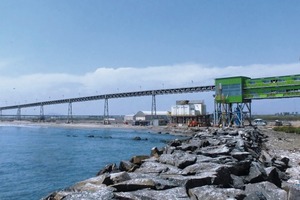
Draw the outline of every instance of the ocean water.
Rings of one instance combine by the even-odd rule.
[[[165,146],[165,141],[176,138],[174,136],[157,134],[142,130],[112,129],[85,129],[41,127],[37,126],[0,126],[0,200],[31,200],[40,199],[45,196],[54,191],[68,187],[79,181],[92,177],[107,164],[114,163],[118,165],[121,160],[128,160],[135,155],[149,155],[151,148],[155,146],[160,147]],[[142,137],[140,141],[132,140],[137,136]]]

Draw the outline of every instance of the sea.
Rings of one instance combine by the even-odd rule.
[[[115,163],[118,165],[121,160],[130,160],[131,157],[137,155],[149,155],[152,147],[156,147],[160,148],[166,145],[166,141],[176,139],[173,135],[152,133],[146,130],[139,130],[106,128],[102,129],[94,128],[64,128],[39,126],[17,125],[0,125],[0,200],[37,200],[47,196],[52,192],[71,186],[77,182],[96,176],[97,172],[108,164]],[[134,140],[135,137],[140,137],[142,140]]]

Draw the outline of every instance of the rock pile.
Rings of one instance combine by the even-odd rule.
[[[264,142],[268,139],[258,130],[250,127],[246,129],[208,129],[197,133],[189,139],[171,141],[164,149],[152,148],[150,156],[135,156],[129,161],[121,161],[118,168],[116,164],[108,165],[98,173],[96,177],[91,178],[78,183],[71,187],[61,191],[54,192],[43,200],[58,200],[62,199],[67,200],[90,199],[117,199],[132,200],[145,199],[174,200],[178,199],[183,200],[221,200],[225,199],[252,200],[295,200],[300,198],[300,188],[286,184],[285,181],[289,178],[285,171],[289,166],[289,159],[285,157],[283,158],[278,158],[270,156],[264,146]]]

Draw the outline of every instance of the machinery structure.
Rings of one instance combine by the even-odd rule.
[[[290,76],[283,76],[275,77],[259,78],[251,79],[251,78],[242,76],[234,77],[219,78],[215,79],[215,98],[214,121],[214,125],[230,126],[234,124],[238,126],[243,125],[245,120],[248,120],[251,125],[251,104],[252,100],[263,99],[286,98],[300,97],[300,75],[292,75]]]
[[[242,126],[247,119],[251,125],[251,104],[252,100],[282,98],[289,98],[300,97],[300,74],[295,75],[260,78],[251,78],[243,76],[219,78],[215,79],[215,85],[202,86],[178,88],[151,90],[128,92],[117,93],[71,98],[43,101],[23,104],[0,107],[0,119],[3,115],[3,111],[15,109],[17,110],[16,119],[21,120],[21,109],[32,107],[40,107],[40,119],[43,120],[45,118],[44,111],[45,106],[57,104],[68,104],[68,122],[72,122],[72,104],[78,102],[82,102],[98,100],[104,100],[104,113],[103,118],[105,123],[109,123],[109,107],[108,105],[109,99],[120,98],[124,98],[144,96],[152,96],[151,114],[152,120],[156,120],[156,96],[160,95],[179,94],[188,93],[209,92],[214,91],[214,125],[230,126],[233,125]],[[203,119],[191,119],[193,121],[203,121]]]

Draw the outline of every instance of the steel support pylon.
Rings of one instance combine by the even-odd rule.
[[[104,110],[103,123],[106,124],[110,124],[109,117],[109,109],[108,98],[105,98],[104,106]]]
[[[72,109],[72,103],[73,102],[69,101],[68,106],[68,116],[67,123],[72,123],[73,122]]]
[[[44,116],[44,107],[42,103],[40,106],[40,121],[44,121],[45,117]]]
[[[17,120],[21,120],[21,108],[19,106],[17,109]]]
[[[153,120],[157,118],[156,105],[156,96],[154,92],[153,92],[152,96],[152,100],[151,113],[151,123],[153,126]]]
[[[249,125],[251,125],[251,121],[252,117],[251,112],[251,102],[237,103],[223,103],[215,102],[214,120],[214,124],[220,126],[224,127],[227,126],[234,126],[232,125],[239,126],[243,126],[245,125],[245,121],[248,121]]]

